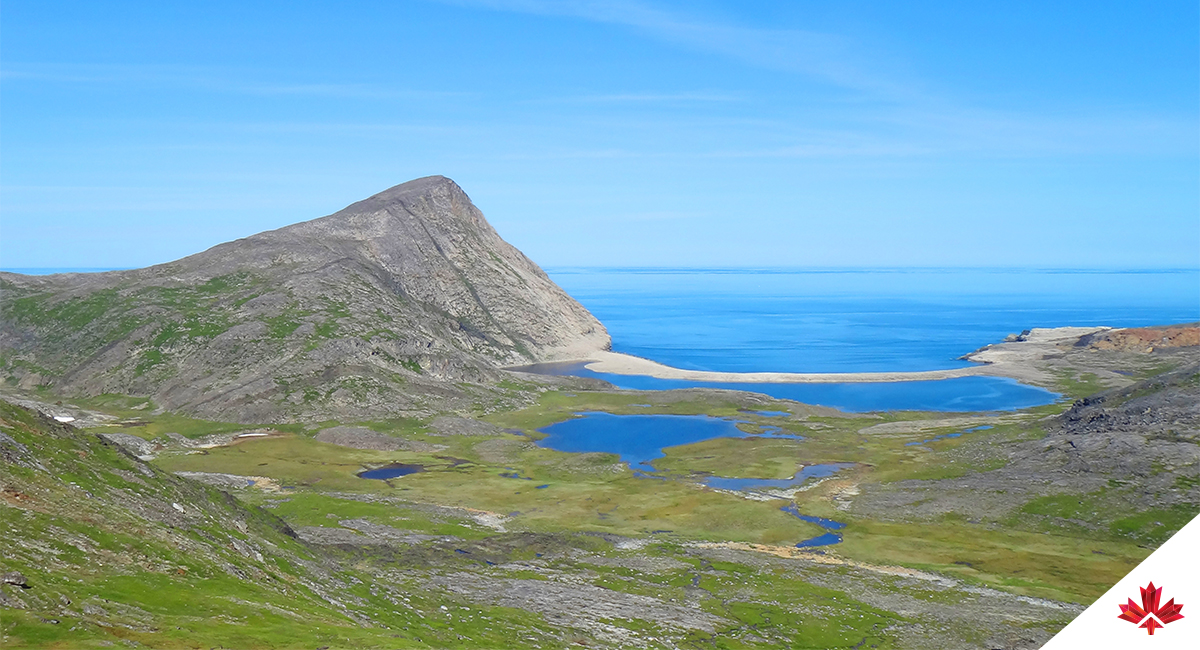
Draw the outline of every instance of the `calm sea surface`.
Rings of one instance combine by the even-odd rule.
[[[959,269],[719,269],[551,268],[549,275],[604,323],[613,339],[613,349],[685,369],[745,372],[762,371],[807,372],[911,371],[954,368],[971,365],[958,357],[1028,328],[1103,325],[1126,327],[1200,321],[1200,269],[1124,271]],[[567,373],[600,377],[624,389],[665,389],[698,386],[749,390],[787,399],[857,411],[917,409],[948,411],[1009,410],[1050,403],[1057,395],[1003,378],[973,377],[941,381],[863,384],[766,384],[689,382],[595,373],[576,367]]]
[[[685,369],[724,371],[835,372],[876,371],[910,371],[953,368],[970,365],[959,357],[1026,328],[1101,325],[1124,327],[1200,321],[1200,270],[1114,271],[940,269],[717,270],[610,268],[550,268],[549,276],[605,323],[613,339],[613,349]]]

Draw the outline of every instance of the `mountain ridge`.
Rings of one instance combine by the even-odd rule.
[[[610,345],[604,326],[551,281],[539,267],[500,237],[459,186],[446,177],[430,176],[394,186],[335,213],[225,243],[170,263],[126,271],[38,276],[0,273],[5,300],[0,312],[0,368],[20,387],[53,386],[56,390],[87,395],[118,393],[152,397],[165,408],[242,421],[330,415],[378,416],[446,407],[462,410],[489,398],[463,383],[485,388],[509,378],[501,367],[574,358]]]

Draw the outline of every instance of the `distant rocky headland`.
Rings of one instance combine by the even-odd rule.
[[[538,266],[499,236],[457,183],[434,175],[398,185],[330,215],[220,245],[178,261],[137,270],[40,276],[0,273],[0,367],[22,390],[45,386],[58,393],[82,395],[117,393],[150,397],[163,408],[216,419],[261,422],[323,417],[378,417],[503,400],[495,385],[511,377],[500,367],[584,357],[611,344],[603,324],[549,279]]]

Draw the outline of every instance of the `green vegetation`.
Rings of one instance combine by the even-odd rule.
[[[106,394],[95,397],[74,399],[70,402],[81,407],[100,410],[118,417],[120,421],[107,426],[101,426],[89,431],[96,433],[119,432],[151,439],[173,432],[189,438],[194,438],[212,434],[251,430],[259,427],[255,425],[217,422],[192,418],[171,413],[153,413],[158,409],[152,400],[145,398]],[[304,430],[301,425],[268,425],[273,429],[296,433]]]
[[[1175,487],[1182,489],[1190,489],[1200,487],[1200,472],[1198,474],[1190,476],[1182,475],[1175,478]]]
[[[141,360],[135,368],[135,374],[139,375],[143,374],[148,370],[164,362],[167,356],[159,349],[148,349],[143,352],[141,356]]]
[[[38,325],[53,325],[62,328],[77,330],[85,327],[117,308],[124,302],[115,289],[96,291],[89,296],[52,302],[49,294],[37,294],[6,301],[2,308],[4,316],[17,322]]]
[[[560,646],[564,642],[592,645],[596,642],[586,628],[563,628],[530,611],[469,601],[426,583],[436,575],[446,579],[468,569],[477,580],[514,579],[545,583],[544,571],[572,571],[578,553],[618,560],[625,555],[597,537],[562,535],[502,535],[473,521],[468,511],[416,503],[374,503],[317,493],[247,493],[242,505],[215,490],[145,467],[107,444],[0,403],[0,430],[35,453],[48,472],[13,466],[5,480],[5,497],[20,505],[0,510],[7,541],[5,569],[21,571],[34,588],[19,594],[25,609],[7,609],[0,626],[5,647],[45,646],[102,647],[122,640],[155,647],[246,647],[250,648],[333,647],[343,648]],[[738,596],[747,577],[761,573],[755,567],[733,563],[699,566],[678,547],[661,545],[649,555],[671,559],[675,568],[644,583],[633,573],[600,567],[593,583],[621,594],[661,596],[660,584],[678,592],[695,581],[709,594],[702,607],[717,616],[715,633],[681,630],[636,617],[604,620],[650,638],[650,647],[698,644],[719,647],[775,647],[802,636],[824,647],[851,647],[866,637],[885,647],[891,644],[887,628],[901,618],[891,612],[871,607],[837,591],[793,580],[780,572],[763,577],[763,594],[787,607]],[[415,548],[398,566],[388,552],[330,550],[323,563],[338,562],[337,572],[325,572],[310,549],[286,535],[281,521],[253,504],[263,504],[295,526],[337,527],[341,521],[367,520],[414,532],[452,536],[452,547],[435,541]],[[109,396],[101,401],[136,409],[144,403]],[[563,560],[538,560],[543,554]]]
[[[74,633],[31,614],[6,617],[0,632],[24,644],[101,644],[119,637],[162,648],[192,640],[245,647],[409,647],[595,644],[590,627],[565,627],[535,610],[508,607],[494,597],[511,580],[559,586],[559,576],[613,593],[663,602],[693,602],[719,622],[709,630],[676,628],[650,616],[611,617],[598,622],[636,635],[650,646],[716,648],[785,647],[801,638],[813,647],[895,646],[897,629],[920,621],[861,601],[832,586],[851,580],[935,606],[958,605],[966,596],[959,588],[904,585],[868,567],[906,567],[1023,595],[1088,604],[1195,514],[1196,506],[1132,509],[1133,485],[1118,478],[1094,493],[1045,495],[1016,501],[1007,516],[979,517],[950,509],[928,520],[880,520],[836,505],[841,491],[916,487],[1001,470],[1008,461],[1002,446],[1041,437],[1040,412],[979,417],[968,425],[945,426],[928,413],[817,415],[793,404],[762,408],[793,411],[791,418],[768,418],[746,411],[735,397],[704,402],[658,394],[548,391],[531,407],[486,416],[505,431],[483,436],[441,435],[422,417],[351,423],[404,441],[405,451],[374,451],[319,443],[312,434],[338,422],[264,427],[274,435],[202,450],[164,451],[154,462],[154,478],[135,477],[128,459],[107,445],[67,440],[63,452],[50,452],[53,478],[19,467],[11,471],[22,494],[49,493],[62,506],[33,516],[16,507],[0,511],[20,539],[48,539],[55,558],[49,565],[24,550],[12,566],[36,579],[48,598],[62,594],[76,602],[121,603],[128,628],[100,625],[86,616],[54,615]],[[720,438],[666,449],[654,465],[667,480],[640,479],[612,454],[565,454],[530,444],[540,428],[591,410],[636,414],[701,414],[740,419],[747,438]],[[793,495],[800,512],[845,522],[843,543],[822,550],[832,565],[787,563],[763,552],[752,562],[702,554],[695,544],[753,544],[782,556],[823,530],[780,510],[789,500],[749,499],[700,487],[703,475],[786,479],[805,466],[835,461],[855,466]],[[105,395],[74,402],[121,418],[96,432],[120,431],[151,440],[175,432],[191,438],[258,428],[163,413],[147,398]],[[207,503],[208,514],[189,525],[146,522],[101,509],[106,500],[137,490],[135,478],[165,503]],[[375,528],[415,537],[402,548],[373,545],[322,547],[337,571],[313,575],[317,551],[280,532],[286,527],[358,539]],[[209,488],[170,477],[180,470],[269,478],[267,482],[236,490],[236,502]],[[30,437],[38,424],[11,407],[2,415],[4,431],[43,453],[48,440]],[[358,478],[360,471],[393,463],[418,464],[424,471],[385,481]],[[470,576],[479,592],[429,589],[454,576]],[[322,585],[353,601],[351,617],[313,589]],[[638,550],[622,550],[599,534],[637,540]],[[953,633],[965,642],[985,634],[961,623]],[[753,437],[771,425],[800,439]],[[1066,619],[1031,620],[1028,625],[1053,632]],[[370,386],[341,381],[328,390],[370,390]],[[938,438],[986,423],[991,429]],[[253,579],[232,576],[223,561]],[[114,467],[108,471],[89,471],[88,463]]]
[[[6,355],[0,354],[0,370],[9,371],[20,368],[32,372],[45,375],[51,375],[52,371],[35,363],[25,360],[12,358]]]
[[[563,530],[589,530],[634,535],[667,528],[696,539],[729,540],[771,544],[799,541],[820,533],[819,528],[779,512],[777,504],[745,501],[734,496],[699,491],[684,483],[667,483],[650,490],[626,468],[613,472],[615,458],[602,458],[593,466],[601,470],[580,478],[578,470],[588,470],[570,454],[539,449],[524,451],[514,465],[496,467],[483,464],[475,439],[452,440],[449,449],[426,452],[382,452],[344,448],[294,436],[251,441],[211,450],[204,454],[162,458],[160,465],[172,471],[200,471],[269,476],[292,488],[317,487],[321,490],[400,495],[407,500],[502,513],[521,512],[516,518],[522,529],[548,533]],[[427,471],[386,482],[361,479],[355,475],[363,469],[395,462],[425,465]],[[422,442],[447,441],[446,437],[412,437]],[[501,476],[515,471],[532,481]],[[493,440],[519,443],[516,435]]]
[[[1197,515],[1196,508],[1190,504],[1179,504],[1171,508],[1152,508],[1133,515],[1118,519],[1111,524],[1110,529],[1115,535],[1133,538],[1139,541],[1156,545],[1163,543],[1176,531],[1183,527]]]
[[[433,435],[422,420],[406,419],[361,423],[370,428],[426,447],[428,451],[383,452],[343,448],[314,441],[295,428],[290,436],[248,441],[199,454],[166,456],[155,462],[169,470],[268,476],[287,488],[288,499],[272,507],[294,525],[336,525],[321,518],[334,513],[338,520],[363,517],[381,524],[470,539],[486,533],[461,519],[436,524],[397,507],[349,503],[334,494],[376,495],[406,502],[508,514],[506,527],[547,534],[568,530],[606,532],[636,537],[664,529],[680,539],[740,542],[786,546],[820,533],[818,528],[780,511],[781,501],[749,501],[724,493],[698,489],[689,477],[708,474],[733,477],[788,478],[805,465],[835,462],[856,463],[855,468],[839,473],[831,485],[941,480],[1000,469],[1007,462],[1001,457],[963,457],[955,452],[966,444],[1029,439],[1028,424],[1010,421],[954,438],[932,439],[964,428],[929,426],[927,415],[907,413],[845,417],[767,418],[743,412],[736,403],[656,402],[646,394],[546,392],[535,407],[488,416],[492,423],[538,436],[536,429],[586,410],[632,413],[712,414],[746,420],[752,432],[771,424],[805,439],[720,438],[669,449],[654,465],[676,480],[647,482],[604,454],[567,454],[528,445],[524,436],[505,433],[487,438]],[[1089,525],[1078,513],[1101,510],[1099,503],[1066,496],[1041,497],[1022,506],[1021,515],[1005,522],[1004,528],[952,518],[939,522],[931,534],[929,524],[870,521],[831,509],[824,485],[796,494],[801,511],[849,522],[839,554],[869,562],[927,568],[1027,594],[1084,602],[1147,554],[1137,543],[1153,540],[1158,531],[1177,529],[1180,514],[1156,513],[1127,521]],[[244,429],[244,425],[209,423],[164,415],[147,417],[145,423],[121,429],[150,439],[170,429],[188,435]],[[388,481],[360,480],[358,471],[395,462],[421,464],[427,471]],[[276,496],[253,497],[252,503],[273,504]],[[1087,578],[1063,578],[1073,572]],[[1103,547],[1104,556],[1090,552]]]
[[[464,511],[430,508],[419,503],[398,503],[394,501],[374,503],[351,500],[316,492],[290,492],[286,496],[279,494],[247,494],[246,501],[267,507],[294,527],[306,526],[337,527],[340,520],[366,519],[374,523],[391,526],[418,534],[447,535],[468,540],[485,539],[496,531],[477,524]]]
[[[1034,524],[1014,520],[1010,523],[1015,526],[1032,527],[1039,530],[1051,530],[1100,539],[1119,541],[1129,540],[1137,544],[1159,545],[1198,514],[1196,504],[1178,504],[1170,508],[1157,508],[1139,509],[1133,514],[1124,514],[1131,510],[1125,503],[1136,498],[1136,493],[1122,482],[1110,482],[1108,488],[1086,494],[1062,494],[1036,498],[1025,504],[1020,511],[1025,514],[1041,516]]]
[[[1088,397],[1107,389],[1107,388],[1094,373],[1082,372],[1061,371],[1056,374],[1056,387],[1058,391],[1071,398],[1081,398]]]
[[[325,321],[315,326],[314,331],[314,335],[320,338],[330,339],[335,338],[338,328],[336,321]]]
[[[218,313],[207,316],[207,318],[193,317],[180,322],[170,322],[163,326],[151,341],[151,345],[158,347],[173,345],[186,339],[209,339],[220,335],[229,329],[231,322],[225,314]]]
[[[140,328],[151,327],[149,337],[135,341],[135,346],[146,346],[133,360],[133,376],[140,376],[167,364],[181,346],[192,346],[219,336],[241,321],[236,310],[262,291],[262,281],[246,273],[237,273],[212,278],[204,283],[189,287],[151,286],[133,289],[125,285],[100,289],[83,296],[61,299],[51,292],[37,293],[21,290],[8,283],[4,287],[10,298],[0,303],[0,316],[16,324],[41,329],[45,334],[45,349],[39,350],[42,357],[64,363],[71,359],[87,358],[117,341],[125,340]],[[19,368],[43,374],[55,374],[68,368],[37,369],[14,362],[6,366],[9,371]]]
[[[945,519],[935,524],[863,521],[851,521],[839,552],[866,561],[920,568],[1021,594],[1089,604],[1147,556],[1150,552],[1132,543],[1100,541],[1083,537],[1027,532]]]
[[[1066,494],[1040,497],[1029,502],[1022,507],[1021,511],[1028,514],[1043,515],[1065,519],[1088,520],[1095,518],[1100,514],[1101,505],[1095,496]]]
[[[293,312],[286,312],[279,316],[263,318],[263,322],[268,326],[268,336],[277,339],[284,339],[290,336],[300,325]]]

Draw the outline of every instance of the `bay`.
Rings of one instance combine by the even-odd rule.
[[[1131,327],[1200,321],[1200,269],[1101,270],[1075,269],[730,269],[574,268],[548,268],[549,276],[586,307],[609,329],[614,350],[686,369],[737,372],[849,372],[933,370],[967,366],[959,357],[1028,328],[1101,325]]]

